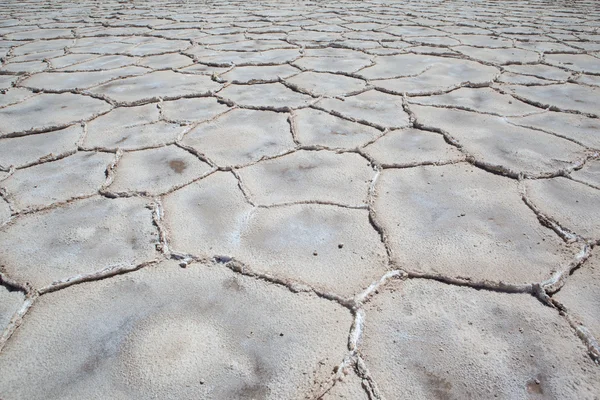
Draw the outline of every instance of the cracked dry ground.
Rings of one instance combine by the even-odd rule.
[[[45,2],[3,1],[0,8],[0,389],[1,399],[491,399],[600,399],[600,205],[600,5],[595,1],[295,2]]]

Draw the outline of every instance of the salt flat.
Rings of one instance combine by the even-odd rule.
[[[260,1],[228,2],[111,1],[49,2],[2,0],[0,8],[0,399],[494,399],[600,399],[600,3],[593,1]]]

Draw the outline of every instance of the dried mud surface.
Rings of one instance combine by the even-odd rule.
[[[600,266],[600,5],[593,1],[358,1],[302,2],[274,1],[218,2],[118,1],[46,2],[0,1],[0,399],[371,399],[600,399]]]

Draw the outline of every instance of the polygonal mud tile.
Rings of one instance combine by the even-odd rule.
[[[48,40],[28,42],[24,42],[24,44],[14,47],[13,51],[13,55],[18,56],[27,54],[45,52],[43,51],[61,50],[72,45],[74,41],[71,39],[57,39],[53,40]]]
[[[471,58],[476,60],[498,65],[513,64],[533,63],[540,60],[540,56],[537,52],[528,50],[513,48],[497,48],[491,49],[487,48],[464,46],[455,46],[453,49]]]
[[[297,47],[283,40],[242,40],[244,41],[239,41],[221,44],[211,45],[210,48],[221,51],[238,51],[259,52],[276,49],[291,48],[297,48]]]
[[[229,71],[232,67],[221,67],[209,66],[201,64],[194,64],[194,65],[180,69],[179,71],[185,73],[203,75],[208,75],[213,76],[211,75],[223,73]]]
[[[32,166],[28,168],[18,170],[11,176],[0,183],[0,187],[7,192],[7,197],[17,209],[24,209],[37,208],[50,205],[54,203],[66,201],[70,199],[94,194],[105,181],[105,172],[107,167],[114,159],[114,155],[105,153],[92,153],[80,152],[68,157],[55,161]]]
[[[10,322],[13,316],[23,304],[25,297],[23,293],[19,291],[13,290],[9,291],[6,287],[0,285],[0,335]]]
[[[238,173],[247,187],[251,197],[259,204],[273,204],[314,201],[357,206],[364,205],[367,199],[369,184],[375,174],[368,161],[356,153],[347,153],[339,154],[328,151],[305,151],[301,150],[288,155],[265,161],[240,169]]]
[[[542,281],[569,263],[578,249],[574,246],[568,246],[551,230],[541,225],[536,216],[522,201],[516,181],[480,170],[468,164],[454,164],[443,166],[383,171],[376,186],[378,194],[374,206],[379,224],[383,227],[393,252],[393,260],[402,268],[431,274],[483,281],[487,280],[511,283],[525,283]]]
[[[207,57],[209,57],[222,54],[223,53],[209,48],[205,46],[197,45],[189,48],[184,52],[185,55],[192,58],[197,62],[201,61],[204,63]],[[223,65],[218,64],[219,66],[228,67],[231,65],[226,63]],[[215,65],[214,63],[210,63],[210,65]],[[226,52],[229,53],[231,52]]]
[[[579,323],[589,330],[597,341],[600,336],[600,256],[598,250],[595,250],[590,259],[568,277],[565,285],[552,297],[566,307],[567,313]]]
[[[266,84],[242,85],[229,85],[218,93],[219,96],[245,107],[270,109],[278,111],[285,111],[296,108],[308,106],[313,101],[312,97],[292,90],[280,83],[268,83]]]
[[[555,135],[565,137],[590,148],[600,149],[600,121],[596,118],[590,118],[582,115],[549,111],[549,112],[522,117],[507,119],[512,123],[521,126],[551,133]]]
[[[334,23],[332,25],[331,20],[324,21],[320,20],[318,24],[306,26],[303,28],[307,31],[328,32],[345,32],[349,30]],[[336,22],[342,22],[340,19]]]
[[[148,101],[157,100],[158,98],[169,99],[187,96],[204,96],[209,95],[214,91],[220,89],[222,85],[213,81],[207,76],[177,73],[172,71],[159,71],[137,77],[133,77],[117,80],[94,88],[90,90],[93,93],[106,96],[120,103],[133,104]]]
[[[163,102],[161,107],[164,120],[177,122],[183,124],[187,124],[204,121],[212,119],[218,115],[223,113],[230,109],[227,105],[219,103],[214,97],[194,97],[168,101]]]
[[[216,34],[210,34],[209,36],[205,36],[199,39],[197,43],[208,45],[213,45],[225,43],[232,43],[247,40],[243,33],[234,28],[235,32],[213,32]]]
[[[585,51],[588,51],[590,55],[595,56],[597,57],[600,53],[600,43],[598,42],[575,41],[573,42],[566,42],[566,45],[567,44],[574,48],[578,48]]]
[[[255,40],[283,40],[287,39],[287,35],[285,33],[281,32],[262,33],[258,32],[253,34],[250,30],[246,35],[247,38]]]
[[[363,57],[348,58],[334,57],[309,57],[305,56],[294,62],[295,65],[305,70],[318,71],[316,72],[347,73],[355,72],[371,64],[370,58],[364,58],[364,54],[360,53]]]
[[[361,90],[367,86],[366,82],[359,79],[348,77],[348,76],[317,72],[303,72],[285,80],[290,84],[305,92],[315,95],[339,96],[348,95]]]
[[[287,280],[300,281],[326,291],[332,291],[344,295],[351,295],[361,291],[385,272],[385,250],[376,231],[370,226],[367,210],[352,210],[325,205],[298,205],[282,207],[253,209],[245,200],[233,175],[219,172],[166,196],[163,201],[166,226],[168,230],[173,250],[200,256],[225,256],[239,258],[254,271],[267,273]]]
[[[0,22],[0,27],[15,27],[19,28],[19,24],[22,22],[18,19],[14,18],[9,18]],[[27,30],[32,28],[26,28],[23,30]]]
[[[213,97],[206,98],[184,98],[176,100],[163,102],[161,107],[162,107],[163,116],[166,120],[187,123],[205,121],[213,118],[229,109],[228,106],[217,102],[217,100]]]
[[[70,54],[61,59],[56,59],[52,60],[52,65],[56,68],[61,68],[61,70],[59,71],[103,71],[105,70],[119,68],[136,64],[139,58],[123,55],[111,55],[101,56],[86,54]],[[60,64],[69,63],[62,68]]]
[[[500,74],[496,80],[496,82],[505,84],[514,85],[548,85],[556,82],[539,78],[534,76],[528,75],[524,75],[508,72],[504,72]]]
[[[240,235],[239,249],[235,249],[231,256],[238,257],[253,271],[264,273],[278,277],[286,281],[299,281],[325,292],[332,292],[346,297],[358,294],[386,272],[386,252],[378,234],[370,224],[368,210],[354,210],[336,206],[316,204],[298,204],[288,206],[256,209],[242,225],[242,231],[230,231]]]
[[[123,149],[132,150],[156,147],[175,141],[187,128],[178,124],[164,122],[159,120],[160,111],[156,103],[141,106],[116,108],[109,113],[90,122],[87,126],[87,134],[83,143],[84,148],[92,149],[99,148],[109,150]]]
[[[8,61],[10,63],[16,63],[36,61],[47,61],[55,57],[59,57],[64,55],[63,49],[58,51],[47,51],[38,53],[34,53],[18,56],[10,57]]]
[[[295,111],[294,117],[295,129],[297,138],[302,145],[325,146],[331,148],[355,148],[365,144],[373,140],[383,133],[378,130],[370,126],[353,122],[340,118],[319,110],[308,108]]]
[[[34,61],[47,61],[52,58],[56,57],[60,57],[65,54],[64,50],[56,50],[52,51],[45,51],[15,56],[13,53],[11,56],[4,59],[7,63],[16,63]],[[6,51],[6,55],[8,55],[8,49],[12,48],[13,50],[18,49],[14,45],[20,42],[3,41],[0,45],[0,51]]]
[[[512,47],[512,40],[503,38],[496,36],[489,36],[492,32],[491,30],[473,26],[453,25],[447,25],[440,28],[441,31],[452,33],[452,37],[456,38],[465,44],[476,45],[486,47],[494,47],[493,44],[495,40],[508,42],[505,47]],[[491,42],[469,42],[469,38],[473,38],[470,40],[476,40],[480,39],[482,40],[489,39]],[[456,19],[452,20],[456,22]]]
[[[119,42],[114,38],[106,37],[107,40],[102,41],[103,38],[94,37],[97,43],[85,42],[88,44],[82,44],[82,39],[77,40],[78,44],[69,48],[72,53],[86,53],[102,55],[124,55],[133,49],[134,45],[130,43]]]
[[[326,381],[347,353],[346,342],[352,319],[349,311],[334,303],[306,293],[292,293],[285,288],[236,274],[223,267],[196,265],[181,270],[173,261],[107,280],[83,284],[44,296],[28,314],[25,322],[5,348],[0,363],[3,373],[0,393],[21,398],[94,398],[99,393],[112,398],[225,399],[302,399],[316,381]],[[24,351],[35,343],[36,353]],[[31,384],[22,385],[24,378]],[[43,326],[44,336],[38,335]]]
[[[350,372],[348,375],[344,376],[342,380],[336,382],[335,386],[322,397],[323,400],[368,400],[369,398],[365,390],[362,385],[362,379],[353,372]]]
[[[295,147],[286,114],[269,111],[263,111],[239,109],[235,109],[211,121],[200,125],[186,135],[182,141],[184,145],[189,146],[201,153],[220,166],[242,165],[257,161],[266,156],[273,156],[284,153]]]
[[[208,256],[232,254],[239,244],[239,233],[253,209],[246,201],[233,174],[224,172],[217,172],[205,178],[165,196],[163,200],[166,227],[169,232],[171,246],[174,250],[196,255],[202,254]]]
[[[0,261],[9,275],[15,279],[28,282],[38,288],[48,285],[55,281],[68,279],[81,274],[87,274],[118,265],[136,265],[154,258],[158,235],[152,221],[152,211],[146,207],[148,200],[141,198],[113,199],[94,197],[89,199],[75,201],[61,207],[19,217],[0,229]]]
[[[52,67],[57,70],[68,70],[66,67],[92,60],[101,56],[93,54],[71,54],[71,53],[63,56],[57,57],[50,60],[47,60]],[[133,62],[126,64],[128,65],[135,64],[135,59]]]
[[[0,109],[0,137],[18,133],[39,132],[64,128],[79,121],[91,119],[110,110],[110,105],[103,101],[86,96],[65,93],[63,94],[42,94],[27,99],[20,103]]]
[[[527,196],[531,202],[537,206],[541,212],[554,219],[562,226],[587,238],[600,239],[600,191],[587,185],[562,177],[552,179],[526,180]]]
[[[401,42],[400,38],[394,35],[387,33],[379,31],[360,31],[358,32],[348,32],[344,34],[344,38],[355,40],[362,40],[379,41],[383,44]],[[411,40],[411,43],[419,43],[423,40],[427,40],[429,37],[412,37],[409,39],[404,39],[407,41]],[[435,37],[431,37],[432,42],[436,40]],[[439,40],[439,36],[437,39]]]
[[[14,26],[2,27],[1,26],[0,31],[3,36],[7,34],[19,32],[28,31],[38,28],[37,26],[31,25],[31,24],[30,20],[24,24],[22,24],[19,26]],[[19,45],[19,41],[14,40],[10,40],[9,43],[13,44],[13,45],[17,46]],[[26,43],[28,42],[23,42]]]
[[[416,117],[416,124],[427,128],[442,130],[457,140],[464,149],[478,161],[496,170],[516,176],[520,173],[524,173],[528,175],[550,174],[572,165],[584,156],[585,149],[576,144],[561,138],[542,132],[512,125],[501,117],[451,109],[411,105],[411,109]]]
[[[165,146],[167,147],[125,153],[120,160],[117,167],[113,183],[109,186],[108,191],[115,193],[143,193],[149,195],[156,195],[164,193],[197,179],[211,170],[210,166],[188,152],[176,146]]]
[[[501,94],[490,88],[481,88],[477,89],[469,88],[460,88],[451,92],[439,95],[411,97],[408,102],[423,105],[432,105],[444,107],[455,108],[486,113],[503,116],[521,116],[534,113],[542,113],[544,110],[520,101],[509,95]]]
[[[197,41],[197,39],[203,38],[207,36],[207,34],[197,29],[162,29],[160,30],[154,30],[153,35],[155,36],[174,39],[179,39],[192,40]]]
[[[384,25],[379,23],[365,22],[359,22],[355,23],[348,23],[344,24],[345,27],[353,30],[362,32],[363,31],[370,31],[378,29],[383,28],[386,26]]]
[[[562,136],[588,147],[600,149],[600,123],[597,118],[589,118],[582,115],[549,111],[542,114],[531,115],[519,118],[510,118],[509,121],[517,125],[551,133],[558,136]]]
[[[173,39],[179,39],[192,40],[196,42],[200,39],[202,39],[208,36],[207,34],[199,30],[195,29],[163,29],[159,30],[154,30],[153,33],[154,36]]]
[[[539,53],[544,53],[544,61],[547,62],[546,55],[551,55],[547,53],[563,52],[572,53],[569,55],[574,55],[573,52],[576,51],[574,48],[562,43],[557,42],[541,41],[528,41],[526,38],[525,41],[515,41],[515,47],[528,50],[535,51]]]
[[[246,24],[255,24],[254,26],[247,30],[246,36],[266,36],[273,35],[273,36],[300,29],[296,26],[292,25],[287,25],[275,24],[264,22],[257,22],[246,22]],[[301,23],[306,21],[295,21]]]
[[[30,73],[28,74],[40,72],[46,70],[49,66],[47,62],[41,61],[30,61],[28,62],[12,62],[6,64],[0,68],[0,72],[5,72],[21,74]]]
[[[213,54],[197,58],[200,62],[209,65],[223,67],[235,65],[240,66],[257,66],[270,65],[285,64],[293,61],[301,56],[299,50],[295,49],[277,49],[258,52],[228,51],[222,52],[214,52]]]
[[[463,159],[464,157],[459,150],[445,142],[443,136],[437,133],[409,128],[410,129],[396,130],[389,132],[384,136],[364,148],[364,152],[379,163],[386,167],[404,167],[422,164],[431,164],[446,163]]]
[[[51,72],[36,74],[28,78],[21,82],[21,86],[30,88],[54,91],[64,91],[89,88],[115,79],[145,74],[150,70],[140,67],[132,66],[102,71],[76,72]]]
[[[347,39],[349,40],[344,40],[335,44],[343,47],[359,51],[364,51],[367,55],[369,50],[376,50],[381,49],[381,45],[378,41],[372,40],[361,40],[359,39],[353,40]],[[373,53],[374,55],[378,53]]]
[[[585,183],[589,185],[600,189],[600,160],[596,159],[597,160],[588,161],[584,167],[571,173],[571,177],[575,180]]]
[[[503,68],[504,70],[518,74],[528,75],[544,79],[553,80],[558,80],[560,81],[568,79],[571,75],[571,73],[558,68],[542,64],[526,64],[524,65],[516,64],[514,65],[508,65]],[[546,57],[551,56],[547,55]]]
[[[0,107],[5,107],[14,104],[19,103],[29,98],[38,95],[27,89],[21,88],[9,88],[7,89],[0,90]]]
[[[284,65],[264,66],[254,66],[236,67],[220,76],[224,80],[234,83],[255,83],[278,82],[282,78],[286,78],[297,74],[301,71],[289,65],[285,64]]]
[[[600,391],[600,371],[585,354],[586,350],[567,323],[554,309],[544,306],[532,296],[525,294],[508,294],[447,285],[434,281],[410,280],[405,282],[393,282],[367,305],[366,316],[361,352],[371,375],[385,398],[414,399],[447,399],[486,398],[524,399],[543,398],[561,399],[592,398]]]
[[[409,126],[409,116],[403,111],[402,97],[371,90],[357,95],[341,99],[326,98],[319,101],[316,106],[331,112],[339,114],[350,120],[365,122],[383,128],[401,128]]]
[[[180,68],[191,65],[195,62],[191,58],[181,54],[177,53],[169,53],[169,54],[150,56],[142,58],[138,64],[138,65],[143,66],[154,69],[161,69]]]
[[[5,35],[5,38],[9,40],[24,40],[28,39],[32,40],[39,39],[45,39],[66,38],[73,37],[73,32],[68,29],[37,29]]]
[[[186,40],[171,40],[160,38],[154,38],[150,42],[138,44],[126,52],[129,54],[135,56],[139,56],[162,55],[160,54],[176,51],[183,50],[191,46],[190,42]]]
[[[596,74],[600,73],[600,60],[596,57],[585,54],[548,54],[543,58],[547,63],[571,70],[581,72]]]
[[[412,79],[417,78],[421,75],[435,72],[438,78],[443,78],[444,74],[458,78],[458,81],[484,82],[491,81],[498,72],[496,68],[483,65],[472,61],[434,56],[409,54],[400,54],[402,55],[384,56],[376,58],[376,64],[360,71],[358,74],[367,79],[385,79],[400,78],[405,78],[408,85]]]
[[[287,35],[287,39],[291,42],[296,43],[308,41],[321,42],[320,44],[323,45],[323,42],[336,42],[342,40],[343,36],[339,33],[327,32],[322,32],[302,30],[303,31],[295,31],[291,32]]]
[[[600,116],[600,88],[591,87],[583,85],[568,83],[563,84],[542,86],[531,86],[505,85],[499,86],[500,89],[539,106],[543,108],[551,108],[566,111],[572,111],[585,113]]]
[[[437,60],[427,60],[428,64],[424,64],[420,66],[424,70],[416,76],[403,77],[392,79],[383,79],[370,81],[372,84],[384,91],[397,94],[424,95],[435,94],[450,90],[467,85],[472,87],[483,86],[487,85],[493,81],[499,73],[497,69],[493,67],[466,60],[447,58],[442,61],[437,59],[444,57],[438,57],[426,56]]]

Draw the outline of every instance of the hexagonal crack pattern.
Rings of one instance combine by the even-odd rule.
[[[598,308],[600,221],[600,12],[594,1],[462,2],[383,1],[314,3],[282,1],[189,3],[100,1],[49,3],[7,0],[0,8],[0,399],[96,398],[306,399],[593,398],[600,392]]]

